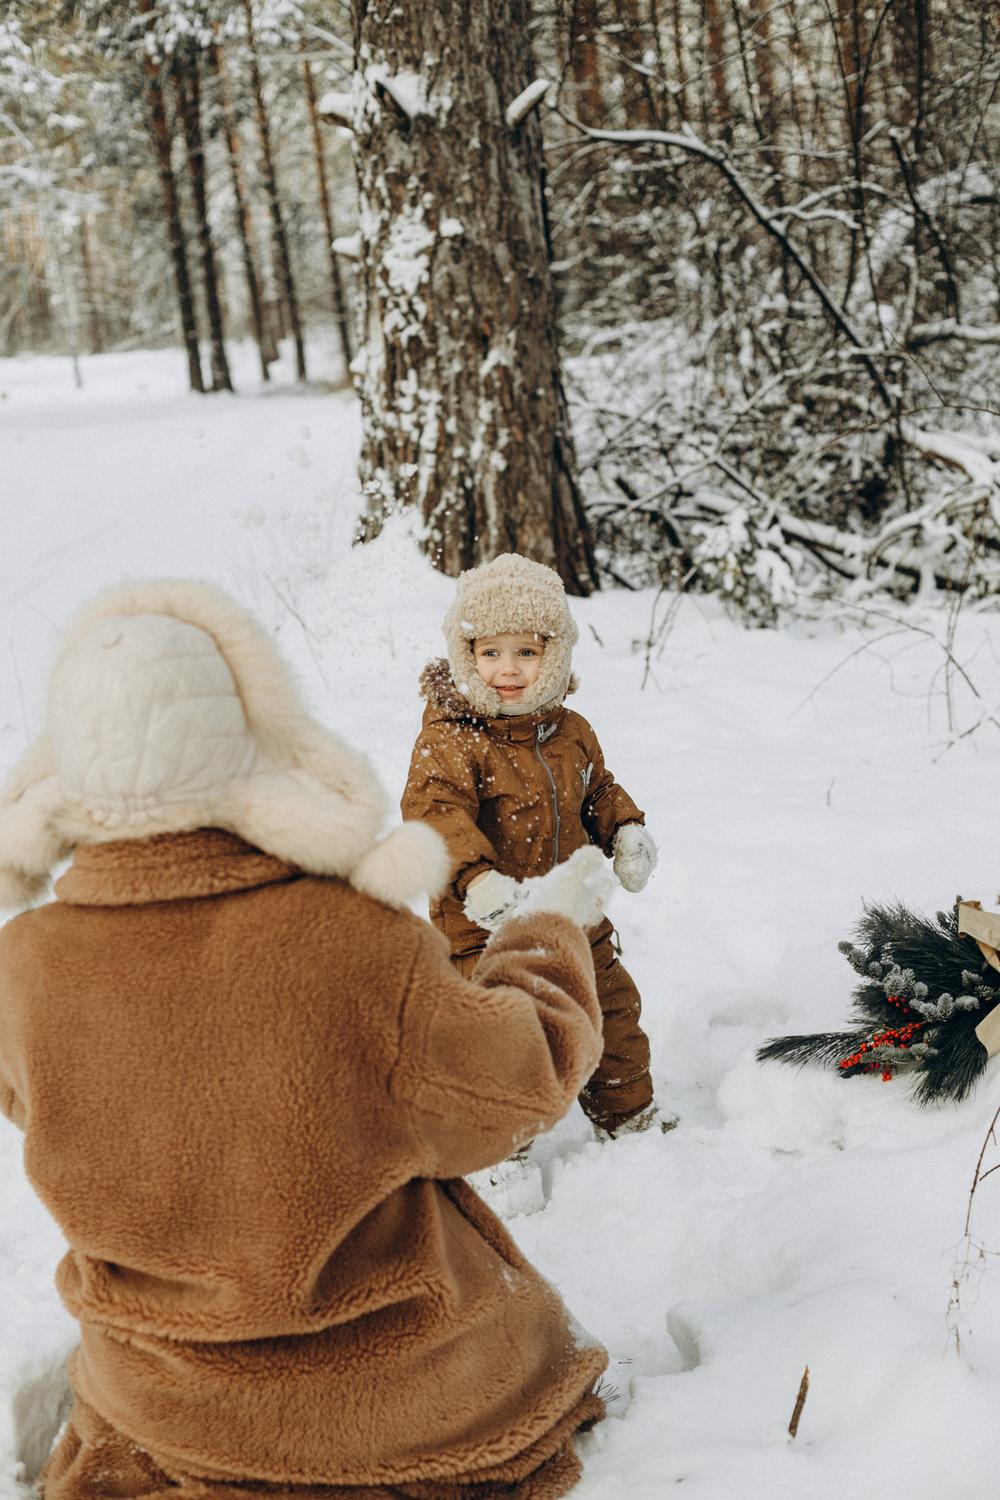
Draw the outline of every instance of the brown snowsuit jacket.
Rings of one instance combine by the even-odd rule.
[[[616,831],[623,823],[644,821],[644,815],[606,767],[594,729],[581,715],[564,708],[510,717],[480,718],[453,685],[447,661],[431,662],[422,675],[420,688],[427,702],[401,803],[403,818],[429,822],[444,838],[454,861],[451,887],[430,907],[431,920],[447,937],[457,969],[469,976],[489,936],[464,914],[463,903],[469,883],[491,867],[518,879],[542,875],[590,842],[611,854]],[[579,1097],[582,1108],[595,1123],[611,1130],[644,1109],[652,1100],[649,1041],[640,1024],[641,1002],[637,988],[613,948],[611,924],[605,918],[591,935],[603,1025],[603,1049],[600,1064]]]
[[[495,1161],[564,1112],[600,1053],[599,1015],[587,938],[563,917],[520,918],[495,938],[470,983],[455,973],[440,935],[411,913],[391,910],[337,880],[305,877],[225,832],[206,830],[82,848],[51,904],[18,916],[0,932],[0,1108],[25,1130],[25,1170],[70,1243],[56,1281],[82,1331],[71,1369],[78,1410],[47,1471],[44,1494],[62,1500],[143,1494],[230,1494],[239,1480],[330,1495],[398,1496],[528,1495],[534,1500],[564,1493],[579,1472],[569,1435],[602,1409],[590,1392],[607,1361],[460,1176]]]
[[[521,879],[544,874],[580,848],[595,843],[610,855],[616,830],[625,822],[644,822],[644,815],[607,769],[596,734],[584,717],[562,706],[548,712],[492,718],[479,718],[454,686],[446,660],[431,662],[421,676],[421,691],[427,701],[401,804],[403,818],[429,822],[444,838],[453,859],[452,886],[431,907],[431,920],[445,933],[455,956],[482,950],[488,935],[464,915],[463,904],[469,883],[488,868]]]

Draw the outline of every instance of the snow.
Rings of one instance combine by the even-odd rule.
[[[1000,879],[992,828],[998,732],[983,712],[996,703],[1000,626],[995,614],[962,609],[951,648],[984,701],[947,667],[948,617],[940,607],[863,624],[858,610],[779,630],[742,631],[708,597],[682,599],[662,649],[646,659],[654,594],[621,590],[572,604],[581,629],[575,664],[583,684],[573,704],[594,723],[610,766],[644,808],[661,857],[645,893],[617,895],[610,910],[644,1000],[658,1099],[679,1125],[598,1144],[578,1109],[534,1146],[522,1188],[485,1184],[523,1248],[612,1355],[610,1419],[580,1441],[586,1471],[573,1500],[733,1500],[966,1500],[993,1492],[1000,1375],[1000,1173],[977,1191],[969,1243],[962,1240],[970,1181],[997,1099],[1000,1062],[964,1106],[917,1111],[905,1085],[756,1065],[753,1050],[770,1035],[843,1023],[854,974],[837,951],[866,895],[935,910],[961,894],[993,907]],[[0,771],[12,763],[38,725],[48,661],[67,615],[98,586],[128,576],[209,576],[256,610],[296,666],[315,711],[370,753],[393,796],[401,789],[421,711],[416,677],[441,647],[441,622],[454,588],[420,557],[407,518],[393,518],[377,543],[354,548],[358,418],[353,396],[294,385],[288,360],[273,391],[254,385],[252,348],[233,350],[240,396],[193,397],[185,392],[183,356],[174,350],[83,359],[83,390],[74,390],[70,361],[39,357],[1,361]],[[61,1237],[23,1179],[18,1133],[0,1121],[0,1498],[21,1500],[61,1418],[62,1364],[75,1336],[51,1283]],[[786,1430],[805,1365],[812,1381],[794,1444]]]
[[[509,128],[513,128],[523,119],[542,101],[553,85],[551,80],[541,77],[534,80],[512,100],[505,110],[505,122]]]

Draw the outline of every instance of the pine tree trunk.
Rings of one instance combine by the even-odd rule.
[[[196,317],[188,266],[185,236],[181,217],[179,196],[171,159],[171,143],[159,67],[149,54],[145,52],[143,61],[150,129],[155,151],[170,245],[173,270],[184,341],[187,355],[191,389],[200,393],[205,390],[201,368]],[[152,0],[138,0],[139,14],[149,14],[152,9]]]
[[[688,120],[689,108],[687,94],[687,59],[684,42],[681,0],[673,0],[670,4],[671,26],[671,38],[673,46],[674,60],[677,77],[677,107],[682,120]]]
[[[256,261],[252,221],[248,204],[243,172],[238,131],[234,119],[229,93],[222,47],[217,42],[212,51],[212,63],[219,84],[222,126],[230,169],[235,211],[242,252],[245,278],[255,337],[258,346],[262,380],[269,381],[269,363],[278,356],[266,328]]]
[[[199,61],[197,51],[188,47],[173,60],[173,76],[186,147],[187,161],[201,253],[202,279],[210,332],[212,391],[233,390],[225,348],[214,243],[208,216],[204,150],[201,114]]]
[[[355,0],[357,86],[362,95],[355,125],[367,337],[361,388],[364,423],[362,477],[370,503],[370,535],[393,504],[414,505],[425,519],[428,553],[449,574],[514,549],[556,568],[570,589],[584,594],[597,585],[592,542],[576,478],[574,449],[560,374],[542,184],[541,128],[535,111],[508,127],[504,111],[534,76],[528,33],[526,0],[440,0],[432,7],[411,0]]]
[[[81,216],[79,224],[79,242],[85,304],[89,334],[90,353],[95,355],[104,351],[104,339],[100,316],[99,301],[94,272],[87,215],[85,211]]]
[[[615,11],[617,19],[616,35],[622,63],[621,72],[624,88],[625,123],[628,128],[641,128],[658,127],[660,123],[657,103],[644,63],[645,50],[642,21],[639,8],[639,0],[615,0]]]
[[[349,367],[353,354],[349,317],[338,258],[333,248],[333,242],[336,236],[328,185],[314,81],[309,61],[303,60],[303,71],[307,103],[312,132],[320,201],[325,225],[331,276],[331,301],[338,330],[345,367]]]
[[[242,0],[247,33],[248,55],[256,121],[260,140],[264,182],[272,222],[275,257],[295,344],[297,376],[302,382],[307,379],[303,335],[283,213],[274,166],[270,132],[256,47],[251,0]]]
[[[712,88],[712,105],[707,111],[707,126],[714,121],[725,138],[730,137],[732,125],[732,106],[726,75],[726,45],[724,19],[719,0],[704,0],[704,13],[707,35],[708,67]]]
[[[595,128],[604,124],[604,103],[600,79],[596,37],[597,21],[595,0],[573,0],[570,22],[570,67],[575,86],[575,109],[580,121]]]

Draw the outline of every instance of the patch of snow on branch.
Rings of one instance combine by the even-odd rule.
[[[537,78],[512,100],[505,112],[505,121],[508,127],[512,128],[528,115],[544,98],[552,85],[551,80],[544,78]]]

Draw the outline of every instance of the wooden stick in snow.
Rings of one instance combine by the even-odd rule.
[[[809,1388],[809,1368],[807,1364],[803,1373],[788,1430],[791,1439],[795,1440]]]

